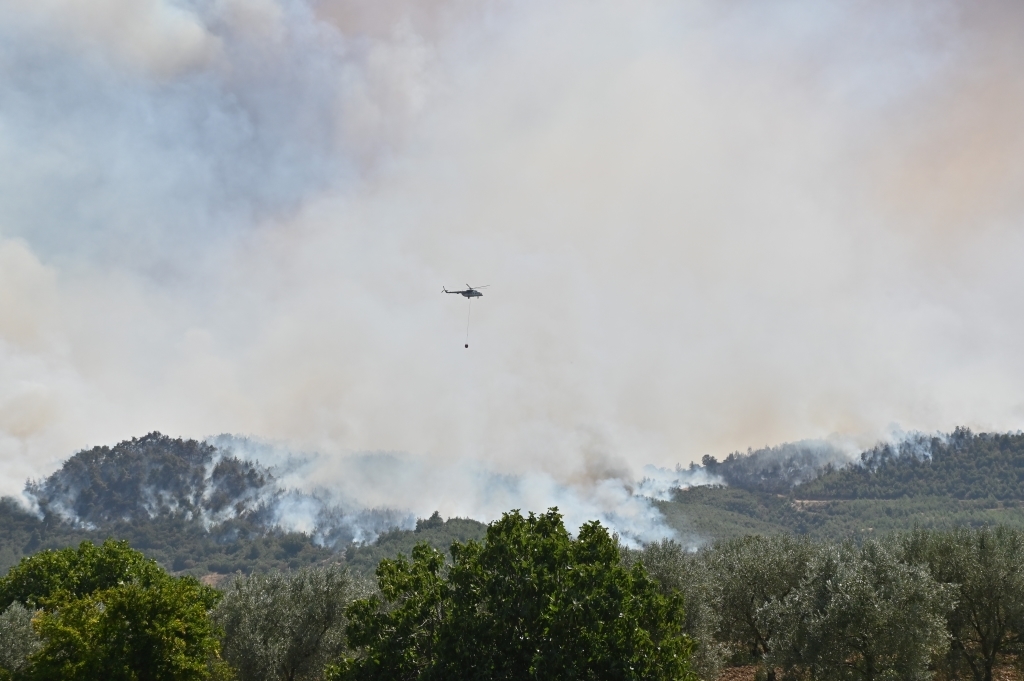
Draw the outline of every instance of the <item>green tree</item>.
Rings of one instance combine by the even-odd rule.
[[[239,681],[295,681],[320,678],[328,662],[337,658],[344,650],[345,610],[355,598],[366,591],[342,567],[307,568],[291,574],[256,575],[236,580],[216,609],[214,619],[223,629],[223,656],[236,670]]]
[[[957,606],[949,611],[947,619],[951,640],[949,663],[955,674],[966,667],[975,681],[992,681],[994,667],[1000,655],[1007,652],[1020,652],[1024,629],[1024,535],[1020,531],[1005,527],[977,529],[962,529],[946,532],[916,530],[903,539],[909,557],[927,565],[932,576],[939,582],[955,585],[959,594]]]
[[[754,535],[719,543],[707,552],[706,557],[710,570],[710,578],[718,584],[720,615],[718,639],[746,651],[755,661],[762,662],[769,654],[772,640],[777,634],[778,620],[759,616],[763,609],[784,600],[805,578],[814,549],[808,541],[783,535],[767,537]],[[769,665],[766,670],[767,679],[775,679],[775,670]]]
[[[0,680],[5,681],[25,669],[29,657],[41,647],[40,640],[32,625],[32,612],[16,601],[6,608],[0,615]]]
[[[362,656],[344,659],[334,675],[342,679],[411,681],[429,677],[438,663],[437,650],[450,595],[444,578],[445,562],[443,554],[423,542],[413,547],[411,561],[400,555],[394,560],[381,560],[377,572],[380,595],[357,601],[347,611],[350,622],[346,630],[348,645],[361,650]]]
[[[423,543],[415,548],[411,559],[383,560],[377,571],[381,596],[358,601],[349,610],[348,640],[362,654],[344,660],[335,673],[339,678],[353,680],[402,680],[651,679],[693,679],[687,664],[693,644],[683,632],[684,614],[680,595],[664,596],[639,563],[628,569],[621,565],[617,543],[599,523],[584,524],[575,540],[568,533],[556,508],[544,514],[525,517],[515,510],[489,526],[484,543],[452,544],[453,565],[447,567],[442,554]]]
[[[189,577],[173,578],[125,543],[108,540],[99,548],[86,541],[79,548],[42,552],[24,560],[0,581],[0,607],[17,602],[40,610],[34,623],[44,645],[29,657],[28,678],[49,680],[184,681],[207,679],[218,648],[215,629],[208,616],[220,594]]]
[[[944,616],[953,603],[952,590],[931,578],[926,569],[904,563],[891,543],[867,542],[859,551],[848,545],[821,547],[812,561],[803,582],[783,600],[773,602],[759,614],[759,619],[774,628],[768,663],[789,672],[823,681],[925,681],[931,678],[930,663],[944,652],[947,644]]]
[[[658,583],[660,591],[667,596],[678,593],[683,595],[685,608],[685,632],[694,640],[695,646],[690,662],[692,669],[702,680],[713,681],[717,679],[727,653],[727,647],[715,638],[721,623],[721,585],[712,572],[709,559],[711,551],[690,552],[677,542],[669,540],[649,543],[639,550],[623,549],[623,563],[628,566],[640,561],[650,577]]]
[[[76,549],[46,550],[24,559],[0,581],[0,608],[5,608],[14,602],[19,602],[30,608],[47,607],[67,600],[81,597],[126,583],[147,586],[167,577],[165,572],[155,563],[129,547],[127,543],[108,540],[98,547],[86,540]]]

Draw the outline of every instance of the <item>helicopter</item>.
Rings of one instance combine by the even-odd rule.
[[[459,291],[448,291],[445,286],[442,291],[448,294],[458,294],[464,296],[469,301],[469,308],[467,311],[467,318],[466,337],[465,348],[468,349],[469,329],[469,318],[471,310],[471,303],[473,298],[484,296],[478,289],[487,288],[490,285],[478,286],[475,287],[467,284],[467,289]]]
[[[490,285],[487,285],[474,287],[467,284],[467,289],[460,291],[449,291],[443,287],[443,292],[450,294],[459,294],[469,299],[476,297],[481,297],[484,295],[478,289],[486,288]]]

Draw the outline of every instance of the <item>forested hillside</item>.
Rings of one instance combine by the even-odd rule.
[[[141,519],[131,522],[119,521],[92,529],[76,527],[52,517],[41,519],[27,512],[11,499],[0,499],[0,574],[4,573],[22,558],[41,550],[74,546],[85,540],[100,542],[109,537],[125,540],[169,571],[180,574],[223,576],[294,569],[325,563],[343,563],[359,574],[371,574],[381,558],[410,552],[416,541],[424,541],[445,552],[453,540],[466,541],[483,537],[485,524],[461,517],[442,520],[438,515],[420,522],[416,530],[393,529],[379,536],[376,541],[364,544],[349,544],[343,547],[327,547],[317,544],[309,534],[257,528],[240,521],[229,521],[209,530],[201,524],[176,518]]]
[[[258,464],[223,454],[211,445],[193,440],[173,439],[156,432],[143,437],[121,442],[112,448],[104,446],[82,451],[69,458],[58,471],[42,481],[29,483],[26,491],[36,502],[44,515],[57,516],[78,526],[93,527],[115,522],[160,516],[211,522],[229,519],[266,525],[271,507],[265,493],[272,493],[270,472]]]
[[[974,434],[966,429],[958,429],[947,437],[914,437],[898,444],[883,444],[864,452],[856,464],[840,469],[829,468],[818,477],[798,487],[794,494],[803,499],[894,499],[931,496],[941,496],[961,500],[987,499],[1012,502],[1024,501],[1024,434]]]
[[[733,452],[720,462],[714,456],[706,455],[702,458],[701,466],[691,465],[691,471],[702,467],[711,479],[718,478],[727,486],[769,493],[788,493],[794,486],[813,480],[825,470],[850,464],[851,460],[849,453],[826,441],[816,439],[757,449],[748,449],[746,453]]]
[[[206,444],[157,434],[75,454],[50,478],[27,485],[38,514],[9,499],[0,500],[0,582],[12,595],[0,604],[0,633],[20,644],[0,652],[0,678],[52,678],[50,664],[67,657],[62,631],[121,630],[130,617],[102,619],[140,596],[187,619],[203,641],[193,652],[200,678],[347,680],[421,676],[408,668],[444,670],[445,678],[461,678],[476,663],[499,667],[526,650],[553,669],[562,664],[558,646],[540,655],[532,644],[520,651],[507,635],[483,635],[510,618],[506,612],[489,624],[478,619],[489,608],[550,602],[533,593],[510,592],[482,610],[474,600],[510,584],[532,585],[508,571],[544,569],[581,588],[632,589],[649,604],[637,621],[662,616],[679,654],[639,675],[647,679],[692,654],[689,666],[703,681],[721,681],[741,672],[761,678],[843,678],[992,679],[1018,662],[1024,609],[1024,576],[1018,559],[1024,536],[1024,434],[973,434],[962,428],[947,436],[918,436],[868,449],[855,460],[829,447],[805,443],[732,454],[720,463],[706,457],[703,472],[729,483],[676,489],[669,500],[654,501],[681,541],[649,544],[638,551],[616,546],[612,536],[593,522],[571,540],[555,509],[542,518],[511,513],[488,527],[474,520],[433,516],[375,533],[373,541],[352,541],[357,516],[327,505],[313,532],[289,531],[276,521],[292,493],[278,485],[272,468]],[[605,642],[617,651],[600,658],[598,667],[653,660],[631,624]],[[120,558],[125,576],[105,575],[98,591],[64,592],[60,580],[79,574],[74,561],[107,570],[106,553]],[[24,578],[38,570],[56,574],[52,587],[72,601],[49,612]],[[107,670],[129,648],[107,645],[108,635],[89,638],[97,656],[83,661]],[[445,626],[434,631],[444,645],[421,646],[417,636],[377,636],[379,632],[426,631],[440,611]],[[577,624],[608,622],[621,606],[612,602],[610,611],[566,619]],[[970,623],[979,617],[998,617],[1008,625],[978,633]],[[595,562],[593,574],[558,562],[564,559]],[[372,524],[400,516],[377,510],[365,518]],[[559,550],[525,550],[530,536]],[[94,618],[67,619],[101,601]],[[565,602],[566,612],[590,598],[581,592]],[[459,657],[465,641],[477,636],[472,657]],[[128,544],[78,545],[109,538],[132,542]],[[202,658],[218,644],[224,657]],[[536,610],[542,626],[551,608]],[[819,618],[805,616],[812,601]],[[684,594],[686,610],[674,609]],[[659,596],[641,569],[656,581]]]
[[[935,529],[1005,525],[1024,528],[1024,434],[975,434],[961,427],[948,436],[911,436],[900,442],[882,444],[862,453],[859,458],[844,465],[841,459],[820,448],[788,446],[760,450],[746,454],[734,453],[721,463],[705,457],[704,468],[730,484],[677,490],[670,501],[657,502],[667,521],[684,538],[698,544],[714,538],[730,538],[752,533],[788,533],[833,540],[856,539],[917,526]]]
[[[453,542],[481,538],[485,526],[471,519],[430,517],[411,524],[397,511],[382,510],[351,512],[324,505],[312,531],[291,531],[276,521],[294,494],[278,485],[273,468],[234,456],[229,449],[154,433],[111,446],[79,451],[49,478],[29,484],[26,493],[37,503],[37,515],[10,499],[0,500],[0,573],[38,549],[67,547],[83,540],[124,539],[174,573],[212,576],[291,569],[328,562],[344,563],[360,573],[370,573],[381,558],[410,553],[415,541],[424,540],[443,551]],[[806,442],[731,454],[720,462],[706,456],[701,466],[708,477],[728,483],[675,490],[668,501],[653,501],[682,541],[691,546],[743,535],[785,533],[832,540],[859,539],[917,526],[935,529],[1005,525],[1024,528],[1024,434],[975,434],[960,428],[948,436],[918,436],[868,449],[855,459],[824,442]],[[372,529],[371,541],[355,540],[360,527]]]
[[[422,539],[444,551],[454,539],[465,541],[483,536],[484,524],[468,519],[442,520],[439,516],[418,522],[415,529],[401,529],[403,514],[385,509],[351,512],[324,504],[312,532],[291,531],[277,522],[286,504],[294,501],[296,493],[277,486],[273,470],[257,462],[243,460],[210,444],[153,433],[108,447],[97,447],[74,454],[50,477],[27,484],[26,495],[35,502],[39,513],[31,513],[13,499],[0,499],[0,575],[25,556],[43,549],[73,546],[84,540],[101,541],[108,537],[125,540],[171,572],[201,576],[292,569],[328,562],[348,563],[357,572],[371,573],[381,557],[409,551],[415,542]],[[368,527],[378,542],[356,541],[357,529],[366,532]]]

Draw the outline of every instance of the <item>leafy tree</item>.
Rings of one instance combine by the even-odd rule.
[[[814,548],[808,541],[781,535],[772,537],[750,536],[717,544],[706,554],[711,577],[719,586],[720,621],[718,639],[744,649],[755,661],[762,661],[769,655],[771,643],[778,633],[779,620],[762,618],[760,614],[764,608],[784,600],[805,578]],[[775,670],[769,666],[766,670],[768,679],[775,679]]]
[[[1024,564],[1020,558],[1024,555],[1024,533],[1005,527],[978,530],[962,529],[944,533],[916,530],[903,540],[908,556],[927,565],[936,581],[955,585],[960,595],[956,607],[950,610],[947,619],[951,640],[949,663],[955,673],[967,667],[975,681],[992,681],[994,667],[1000,655],[1006,652],[1019,652],[1024,634]]]
[[[15,602],[10,605],[0,615],[0,680],[10,679],[14,673],[20,672],[26,667],[29,656],[36,652],[41,646],[38,634],[34,630],[32,626],[32,612],[19,603]]]
[[[46,607],[130,582],[147,586],[167,576],[157,564],[130,548],[126,542],[107,541],[99,547],[85,541],[76,549],[49,550],[43,551],[23,560],[0,581],[0,607],[6,607],[14,602],[20,602],[31,608]]]
[[[783,600],[771,603],[759,613],[759,620],[768,624],[776,633],[770,644],[768,664],[825,681],[861,680],[866,681],[925,681],[931,678],[929,663],[945,651],[947,643],[944,614],[953,605],[952,590],[935,582],[924,568],[903,563],[893,546],[868,541],[859,551],[848,545],[822,547],[809,565],[806,579]]]
[[[651,543],[638,550],[623,549],[623,563],[628,566],[636,562],[641,563],[650,577],[658,583],[661,593],[667,596],[677,593],[684,595],[685,619],[684,630],[694,641],[695,645],[690,663],[693,670],[702,680],[715,681],[718,677],[727,652],[726,646],[715,639],[721,623],[721,586],[711,571],[709,563],[710,551],[695,553],[686,551],[679,543],[669,540]]]
[[[348,639],[362,654],[343,660],[334,673],[337,678],[355,680],[471,679],[475,680],[564,679],[693,679],[687,663],[693,645],[682,629],[684,617],[680,595],[664,596],[638,563],[629,570],[621,565],[617,543],[598,522],[583,525],[576,540],[570,537],[556,508],[544,514],[525,517],[515,510],[489,526],[484,543],[452,544],[453,565],[445,565],[443,554],[423,543],[414,548],[412,559],[383,560],[377,572],[381,596],[358,601],[349,609]]]
[[[362,649],[362,657],[344,659],[335,673],[335,678],[352,679],[409,681],[429,676],[438,662],[438,647],[449,598],[443,574],[445,564],[444,555],[424,542],[413,547],[411,561],[400,555],[394,560],[382,560],[376,570],[381,598],[375,596],[355,602],[347,612],[350,622],[346,631],[348,641],[351,646]]]
[[[107,541],[99,548],[85,541],[79,548],[43,552],[24,560],[0,581],[0,607],[16,602],[41,610],[34,623],[43,641],[43,647],[29,657],[28,678],[53,680],[106,679],[113,681],[187,681],[205,679],[210,675],[210,662],[217,654],[217,640],[207,612],[218,602],[218,593],[190,577],[172,578],[124,542]]]
[[[237,579],[214,613],[215,621],[224,628],[223,656],[235,668],[239,681],[295,681],[321,678],[326,664],[344,652],[345,609],[363,590],[342,567],[307,568],[291,574],[276,573]]]

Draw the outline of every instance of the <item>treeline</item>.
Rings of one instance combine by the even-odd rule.
[[[821,542],[787,536],[747,536],[688,552],[675,542],[661,542],[636,550],[623,549],[598,522],[585,525],[573,539],[555,509],[539,516],[510,513],[488,526],[485,541],[453,542],[449,556],[421,542],[410,555],[380,561],[374,580],[365,580],[339,564],[237,578],[223,593],[186,576],[174,577],[121,541],[41,552],[23,561],[0,581],[0,678],[6,681],[53,680],[325,681],[529,679],[717,679],[725,667],[757,665],[761,680],[992,680],[997,667],[1020,659],[1024,640],[1024,533],[1004,527],[942,532],[919,529],[860,544]]]
[[[485,542],[452,543],[450,560],[424,542],[414,546],[412,557],[381,560],[374,583],[363,581],[338,565],[239,578],[222,594],[189,576],[173,577],[122,541],[41,552],[23,561],[0,581],[0,677],[6,681],[202,681],[252,681],[452,679],[626,679],[664,681],[694,678],[687,665],[693,644],[685,632],[681,594],[665,594],[640,565],[624,566],[616,540],[596,522],[585,525],[573,539],[556,510],[541,515],[509,513],[489,526]]]
[[[324,514],[321,525],[311,533],[290,532],[273,524],[275,505],[288,501],[269,468],[233,457],[229,442],[218,446],[153,433],[111,446],[79,451],[50,477],[27,485],[38,511],[30,513],[12,499],[0,499],[0,574],[33,552],[116,536],[126,540],[169,571],[196,576],[266,573],[342,561],[355,571],[371,574],[381,558],[408,552],[422,539],[443,552],[455,540],[481,539],[485,526],[470,519],[453,519],[412,530],[410,518],[364,517]],[[936,529],[1006,525],[1024,528],[1024,434],[975,434],[961,428],[946,437],[915,436],[868,450],[852,463],[827,442],[807,441],[731,454],[721,462],[705,456],[704,468],[728,484],[674,491],[671,500],[654,502],[672,528],[695,543],[750,534],[790,533],[822,540],[861,539],[916,525]],[[376,542],[350,541],[355,526],[371,530],[360,537],[377,537]],[[397,523],[411,529],[393,529]]]
[[[169,571],[197,576],[265,573],[335,562],[346,562],[354,571],[371,574],[381,558],[408,552],[416,541],[424,540],[445,551],[453,540],[480,539],[485,525],[469,519],[437,520],[415,530],[394,529],[407,514],[381,509],[369,509],[351,516],[325,505],[312,533],[290,531],[275,524],[283,504],[293,501],[293,494],[279,486],[272,468],[234,456],[230,448],[153,433],[108,447],[96,447],[78,452],[47,478],[26,484],[26,495],[36,506],[32,513],[12,498],[0,498],[0,575],[24,557],[42,550],[68,547],[112,536],[122,538]],[[354,541],[353,527],[359,526],[375,542]]]
[[[43,480],[28,482],[25,494],[32,498],[44,516],[56,516],[80,525],[99,527],[112,522],[166,516],[213,523],[226,517],[249,521],[258,526],[271,524],[270,509],[267,504],[276,491],[271,471],[257,463],[242,460],[209,444],[190,439],[173,438],[154,432],[141,437],[123,441],[112,447],[100,446],[78,452],[66,460],[58,470]]]
[[[670,501],[654,501],[670,526],[682,537],[723,539],[752,534],[789,533],[821,540],[856,540],[917,526],[934,529],[1007,525],[1024,529],[1024,433],[976,434],[961,427],[948,436],[910,436],[895,444],[880,445],[862,453],[859,460],[840,466],[838,461],[828,462],[830,450],[801,443],[731,455],[721,463],[706,457],[705,468],[729,484],[675,490]]]
[[[171,438],[156,432],[109,447],[96,447],[76,453],[49,477],[26,484],[26,495],[36,506],[33,513],[11,498],[0,499],[0,573],[22,558],[44,549],[76,545],[85,540],[100,541],[109,536],[121,537],[171,571],[196,575],[293,569],[330,560],[335,554],[308,534],[287,531],[273,525],[273,507],[276,489],[272,472],[256,463],[244,461],[200,441]]]
[[[896,445],[884,444],[863,452],[857,464],[840,469],[831,468],[815,479],[794,489],[794,495],[802,499],[893,499],[922,496],[940,496],[963,500],[1024,501],[1024,433],[990,434],[975,434],[965,428],[959,428],[947,437],[915,437]]]
[[[1018,659],[1024,640],[1024,534],[1013,528],[941,531],[918,530],[860,544],[821,542],[787,536],[748,536],[715,544],[695,553],[686,553],[678,544],[666,542],[626,553],[626,562],[641,562],[667,593],[682,593],[686,597],[686,632],[698,642],[692,664],[703,679],[714,680],[725,665],[758,665],[760,679],[877,680],[969,679],[991,681],[997,664]]]
[[[60,520],[76,528],[106,529],[121,523],[139,525],[151,520],[167,520],[210,529],[230,541],[232,531],[253,537],[283,530],[281,518],[298,514],[318,545],[343,548],[353,542],[363,543],[394,527],[410,528],[414,519],[409,513],[387,508],[348,509],[324,496],[283,486],[276,476],[277,468],[236,456],[236,448],[252,450],[253,444],[230,436],[218,436],[217,447],[207,442],[171,438],[156,431],[141,437],[123,441],[111,447],[102,446],[80,451],[65,461],[60,469],[41,481],[29,481],[24,491],[42,518]],[[302,458],[289,460],[288,466],[301,464]]]
[[[371,576],[380,560],[401,553],[408,554],[416,543],[423,541],[445,552],[452,542],[483,539],[486,527],[483,523],[467,518],[441,519],[437,513],[427,519],[419,519],[414,530],[395,529],[382,533],[375,542],[331,548],[320,545],[309,534],[272,529],[258,529],[243,520],[226,520],[218,525],[207,527],[197,521],[176,517],[141,518],[111,522],[100,528],[77,527],[52,516],[40,518],[28,512],[12,499],[0,499],[0,575],[24,558],[43,550],[76,546],[84,541],[101,542],[108,536],[119,537],[170,572],[201,577],[212,575],[225,579],[237,573],[245,575],[294,570],[330,563],[342,563],[358,574]]]
[[[745,452],[734,451],[721,461],[710,455],[702,456],[701,465],[691,464],[690,471],[702,467],[709,475],[718,477],[728,486],[753,491],[775,494],[787,494],[796,486],[814,479],[824,471],[841,467],[850,463],[850,456],[827,441],[807,440],[757,449],[749,449]]]
[[[227,520],[213,527],[204,526],[202,521],[171,516],[145,517],[108,522],[100,528],[76,526],[50,514],[41,518],[28,512],[12,499],[0,499],[0,575],[23,558],[43,550],[75,546],[84,541],[102,542],[105,537],[113,536],[122,538],[170,571],[201,576],[211,573],[229,574],[289,570],[338,559],[336,551],[319,545],[308,534],[255,527],[244,520]]]
[[[691,465],[691,469],[701,468],[730,487],[756,492],[789,495],[799,499],[894,499],[919,496],[945,497],[963,500],[984,499],[1024,501],[1024,433],[976,434],[967,428],[958,428],[948,435],[910,435],[897,442],[879,444],[854,459],[826,441],[805,441],[732,453],[720,462],[713,456],[704,456],[700,466]]]

